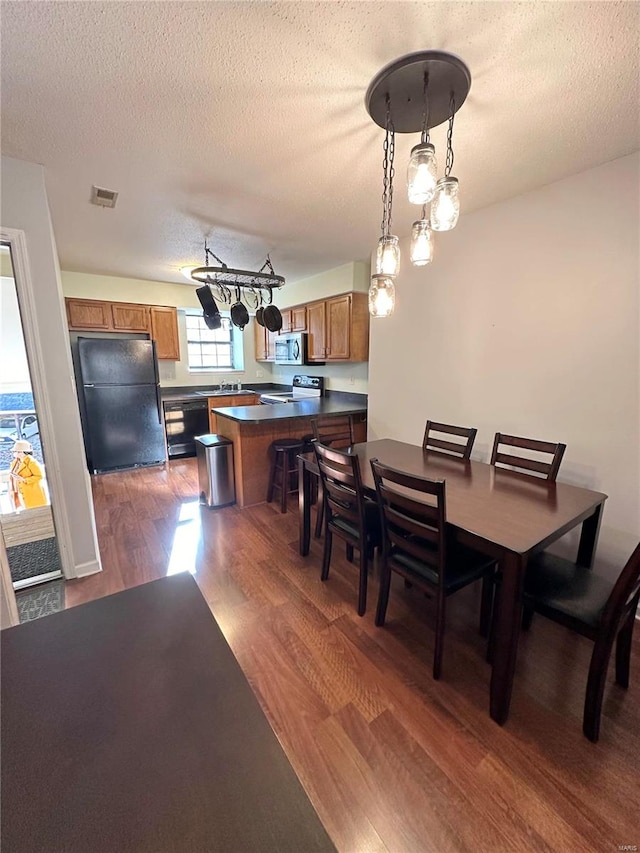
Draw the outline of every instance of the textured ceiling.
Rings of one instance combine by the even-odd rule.
[[[369,255],[380,233],[382,132],[368,117],[363,104],[368,82],[384,64],[405,53],[428,48],[456,52],[470,67],[473,83],[468,99],[455,119],[455,173],[460,179],[463,214],[637,150],[639,145],[639,4],[635,2],[167,2],[41,2],[2,2],[2,153],[43,164],[62,269],[178,282],[180,266],[203,262],[203,238],[231,266],[256,269],[269,251],[277,272],[293,280]],[[404,174],[414,135],[401,135],[397,143],[393,232],[405,237],[418,209],[405,201]],[[120,192],[115,211],[88,204],[92,183]],[[431,134],[442,152],[443,128]]]

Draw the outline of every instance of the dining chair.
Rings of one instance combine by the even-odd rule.
[[[495,567],[495,560],[460,544],[447,534],[446,519],[445,481],[425,479],[384,465],[377,460],[371,462],[382,525],[382,560],[379,596],[375,622],[379,627],[384,625],[390,590],[392,572],[396,572],[407,581],[428,593],[436,593],[436,618],[433,678],[437,680],[441,676],[447,598],[462,588],[492,573]],[[483,612],[480,623],[487,618]]]
[[[427,420],[423,441],[423,450],[434,450],[452,455],[459,456],[464,459],[469,459],[477,433],[477,429],[457,426]],[[439,437],[433,433],[451,436],[457,436],[467,439],[463,442],[453,441]]]
[[[350,448],[355,442],[353,415],[341,415],[339,416],[318,416],[312,419],[313,438],[326,446],[344,450]],[[317,513],[316,518],[315,537],[319,538],[322,532],[324,512],[324,502],[322,498],[322,488],[321,483],[316,498]]]
[[[497,467],[503,465],[516,469],[520,469],[528,474],[542,475],[542,478],[554,483],[566,448],[564,443],[554,443],[504,434],[498,432],[495,436],[490,464]],[[552,458],[546,460],[526,457],[503,451],[499,448],[504,445],[508,448],[512,447],[535,452],[543,456],[549,456]]]
[[[380,521],[377,504],[364,498],[362,487],[359,457],[340,450],[331,448],[314,439],[314,445],[322,487],[325,523],[325,537],[321,579],[326,582],[329,575],[333,535],[337,536],[347,543],[347,548],[359,550],[359,588],[357,612],[361,617],[366,611],[368,564],[380,542]]]
[[[525,580],[524,602],[526,607],[594,641],[588,676],[583,715],[583,732],[590,741],[598,742],[602,705],[608,666],[614,642],[616,646],[615,676],[617,684],[627,689],[629,684],[631,646],[636,613],[640,599],[640,544],[638,544],[617,579],[613,581],[588,568],[578,566],[563,558],[544,552],[535,559],[529,567]]]

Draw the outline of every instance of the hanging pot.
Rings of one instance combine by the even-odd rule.
[[[264,307],[260,306],[256,311],[255,319],[258,324],[264,327],[265,325],[263,317],[264,311]]]
[[[219,312],[215,314],[208,314],[207,312],[203,312],[203,318],[209,330],[217,330],[221,328],[221,324],[222,320],[221,316]]]
[[[263,318],[265,327],[271,332],[277,332],[281,330],[282,326],[282,316],[280,311],[275,304],[270,304],[264,309]]]
[[[242,331],[249,321],[249,316],[247,308],[240,300],[240,291],[238,287],[236,290],[236,302],[231,307],[230,311],[232,323]]]

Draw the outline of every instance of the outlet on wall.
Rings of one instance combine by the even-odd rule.
[[[258,369],[257,371],[256,369],[256,377],[258,378],[262,378],[264,374],[263,375],[263,371]]]

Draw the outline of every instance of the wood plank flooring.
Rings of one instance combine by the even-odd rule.
[[[616,687],[611,670],[606,693],[600,743],[593,745],[582,736],[581,719],[591,643],[538,616],[521,640],[511,713],[507,726],[497,727],[488,714],[489,667],[484,660],[484,642],[478,633],[479,589],[466,589],[449,599],[443,675],[439,682],[432,681],[433,603],[415,590],[393,585],[386,627],[376,628],[373,620],[377,595],[377,571],[370,580],[367,614],[356,616],[357,567],[348,563],[338,542],[328,582],[319,581],[322,543],[313,539],[309,558],[297,555],[297,506],[281,516],[275,504],[216,510],[198,508],[196,460],[174,461],[167,467],[96,476],[92,481],[104,573],[67,583],[67,607],[178,571],[192,571],[209,605],[334,843],[344,853],[448,851],[616,851],[619,845],[640,845],[640,630],[634,639],[630,690]]]

